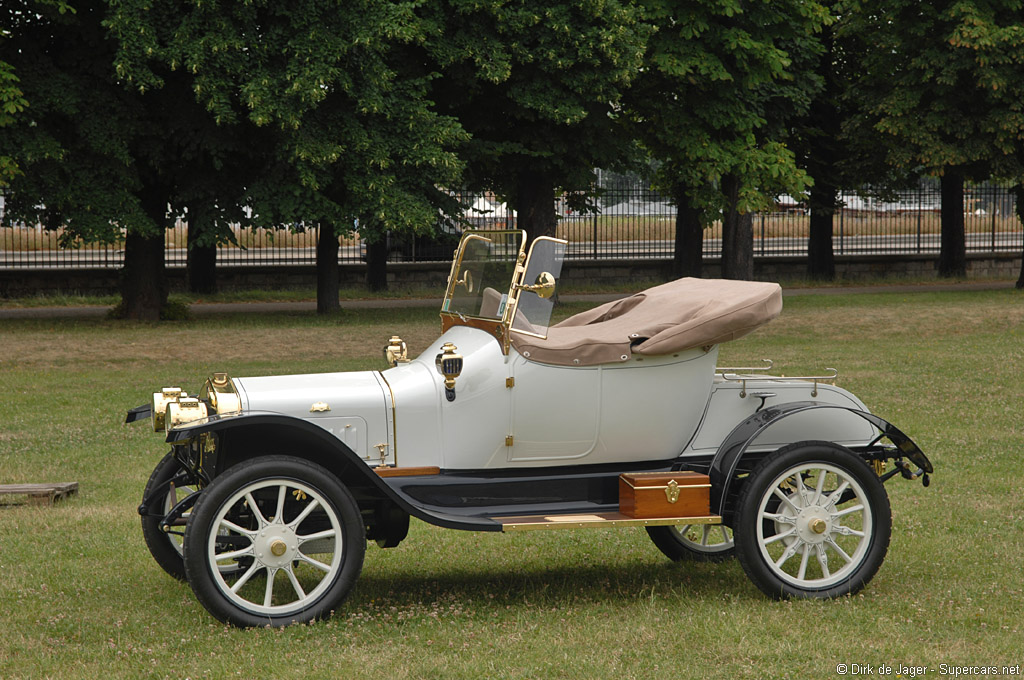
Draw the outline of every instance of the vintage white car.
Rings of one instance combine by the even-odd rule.
[[[537,238],[526,253],[524,232],[478,231],[465,234],[456,252],[441,309],[441,336],[412,360],[397,335],[384,348],[390,368],[379,371],[240,378],[215,373],[196,397],[170,387],[154,394],[151,403],[128,412],[129,422],[150,416],[171,447],[147,483],[139,509],[145,541],[158,564],[173,576],[187,579],[200,602],[218,619],[239,626],[276,626],[325,618],[339,607],[360,574],[367,538],[388,549],[405,539],[411,517],[450,529],[497,532],[642,527],[669,558],[716,560],[735,554],[754,583],[771,597],[831,598],[858,591],[876,574],[888,549],[891,527],[890,507],[883,482],[896,475],[927,482],[933,466],[912,440],[831,381],[835,374],[803,378],[774,378],[763,368],[717,368],[718,344],[748,333],[780,313],[781,288],[771,283],[681,279],[602,305],[548,327],[566,243],[557,239]]]

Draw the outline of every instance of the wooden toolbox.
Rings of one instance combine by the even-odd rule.
[[[681,472],[626,473],[619,476],[619,505],[620,513],[632,518],[704,517],[710,514],[710,481],[708,475],[685,471]]]

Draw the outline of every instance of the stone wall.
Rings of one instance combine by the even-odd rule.
[[[0,270],[0,297],[22,297],[40,294],[69,293],[100,295],[117,293],[119,271],[107,269],[6,269]],[[884,277],[925,279],[935,276],[937,256],[892,255],[888,256],[841,256],[836,260],[837,280],[855,282]],[[601,261],[569,261],[563,268],[562,279],[578,284],[602,284],[670,279],[669,263],[664,260],[605,260]],[[315,289],[315,270],[313,266],[252,267],[223,267],[218,269],[218,280],[221,290],[276,289]],[[446,280],[451,266],[446,263],[397,263],[389,265],[388,280],[393,285],[441,288]],[[1021,255],[1008,254],[968,254],[968,278],[1016,280],[1021,270]],[[805,277],[806,259],[801,257],[755,258],[755,278],[762,280],[791,280]],[[351,288],[364,285],[365,265],[342,265],[340,275],[341,286]],[[172,291],[183,291],[186,285],[184,268],[168,269]],[[704,275],[710,279],[720,275],[720,264],[716,259],[705,262]]]

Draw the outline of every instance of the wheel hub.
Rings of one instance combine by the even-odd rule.
[[[284,567],[292,561],[298,549],[298,543],[295,533],[287,527],[282,525],[270,525],[260,531],[255,542],[255,550],[258,560],[263,564],[272,568]]]
[[[815,544],[823,543],[829,537],[830,521],[829,513],[821,506],[811,506],[801,510],[797,517],[796,525],[799,538],[806,543]]]

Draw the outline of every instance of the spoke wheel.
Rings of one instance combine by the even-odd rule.
[[[874,576],[885,557],[891,532],[890,506],[882,483],[865,462],[845,448],[826,442],[803,442],[785,447],[764,459],[752,472],[739,496],[735,521],[737,554],[747,574],[762,591],[774,597],[830,598],[857,592]]]
[[[185,526],[173,527],[170,533],[161,532],[160,525],[163,517],[180,501],[192,493],[195,489],[189,486],[171,484],[172,480],[181,468],[172,453],[168,453],[156,466],[145,487],[143,498],[148,498],[159,489],[163,489],[162,495],[152,497],[152,513],[162,513],[159,517],[154,514],[141,516],[142,532],[146,545],[155,561],[171,576],[180,580],[185,580],[186,576],[182,557],[184,532]]]
[[[359,509],[351,495],[330,472],[304,460],[288,457],[260,458],[227,471],[208,486],[192,511],[184,544],[184,560],[189,582],[198,599],[217,619],[239,626],[279,626],[329,617],[351,589],[360,570],[365,550],[365,531]]]
[[[713,562],[726,560],[734,556],[733,530],[725,525],[701,525],[686,525],[647,527],[647,532],[654,543],[666,556],[675,561],[683,560]]]

